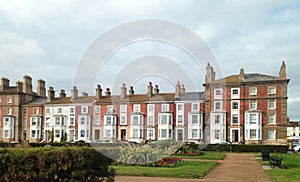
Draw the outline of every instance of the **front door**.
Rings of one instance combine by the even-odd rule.
[[[74,130],[70,130],[69,140],[70,142],[74,141]]]
[[[126,129],[122,129],[121,132],[121,140],[126,140]]]
[[[232,130],[232,142],[239,142],[239,130]]]
[[[177,129],[177,141],[183,142],[184,139],[183,134],[183,129]]]

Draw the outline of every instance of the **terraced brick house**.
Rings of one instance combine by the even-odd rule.
[[[286,125],[288,120],[287,117],[287,88],[289,81],[286,75],[286,66],[283,61],[278,76],[273,76],[254,73],[245,73],[244,68],[241,69],[239,74],[235,75],[231,75],[220,79],[215,79],[215,74],[212,66],[208,64],[206,68],[206,81],[203,85],[205,88],[205,124],[208,135],[206,135],[206,140],[210,143],[226,142],[252,144],[286,144]]]
[[[39,141],[42,133],[36,134],[41,131],[39,126],[34,126],[35,122],[34,119],[40,119],[43,113],[39,111],[44,103],[38,103],[37,100],[47,98],[45,97],[44,88],[45,82],[42,80],[38,80],[38,86],[37,93],[32,91],[32,78],[26,74],[23,78],[23,82],[17,81],[15,86],[11,86],[9,78],[2,78],[0,88],[0,135],[1,141],[5,142],[9,142],[25,140],[35,141]],[[34,109],[37,113],[32,113]]]

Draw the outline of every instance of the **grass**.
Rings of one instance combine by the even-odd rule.
[[[112,166],[112,168],[116,170],[116,175],[127,176],[143,176],[160,177],[164,177],[185,178],[202,178],[208,173],[216,166],[219,164],[215,162],[210,162],[188,161],[183,161],[182,164],[176,167],[171,168],[165,167],[158,167],[136,166],[130,166],[122,165]]]
[[[191,156],[177,155],[173,155],[170,157],[179,157],[183,159],[199,159],[214,160],[223,160],[225,158],[226,154],[222,153],[210,152],[206,152],[202,155],[196,156]]]
[[[283,157],[282,161],[283,167],[283,169],[276,167],[275,168],[270,170],[266,170],[266,173],[270,174],[271,178],[272,176],[272,181],[277,182],[296,182],[300,181],[300,154],[271,154],[270,158],[271,157],[275,157],[279,155],[282,155]],[[257,161],[263,165],[269,165],[269,161],[263,161],[260,159]]]

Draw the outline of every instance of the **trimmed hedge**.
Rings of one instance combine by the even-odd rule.
[[[82,147],[66,147],[62,148],[33,148],[23,149],[0,149],[0,181],[114,181],[114,171],[109,167],[112,161],[92,148]]]
[[[206,146],[205,150],[210,151],[216,151],[235,152],[260,152],[263,150],[267,150],[273,153],[287,153],[288,149],[288,145],[249,145],[243,145],[225,144],[210,144]]]

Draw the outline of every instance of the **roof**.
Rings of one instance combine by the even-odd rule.
[[[119,96],[103,96],[101,99],[97,100],[96,104],[103,104],[117,102],[117,103],[128,102],[159,102],[170,101],[174,101],[175,94],[173,93],[158,93],[160,94],[155,94],[150,98],[148,98],[147,94],[141,94],[131,95],[127,95],[124,99]]]
[[[85,103],[91,103],[96,100],[95,96],[81,96],[73,100],[72,99],[71,97],[67,97],[59,98],[61,97],[56,98],[51,101],[46,103],[47,104],[68,104]]]
[[[263,74],[254,73],[250,74],[245,74],[244,78],[242,82],[247,82],[264,81],[270,81],[281,80],[280,78],[276,76],[265,75]],[[214,83],[234,83],[241,82],[240,77],[240,75],[232,75],[231,75],[211,82]]]
[[[35,98],[34,100],[23,105],[27,106],[30,106],[43,105],[47,102],[47,98]]]
[[[184,101],[199,100],[204,100],[204,92],[188,92],[180,94],[180,97],[176,100],[179,101]]]

